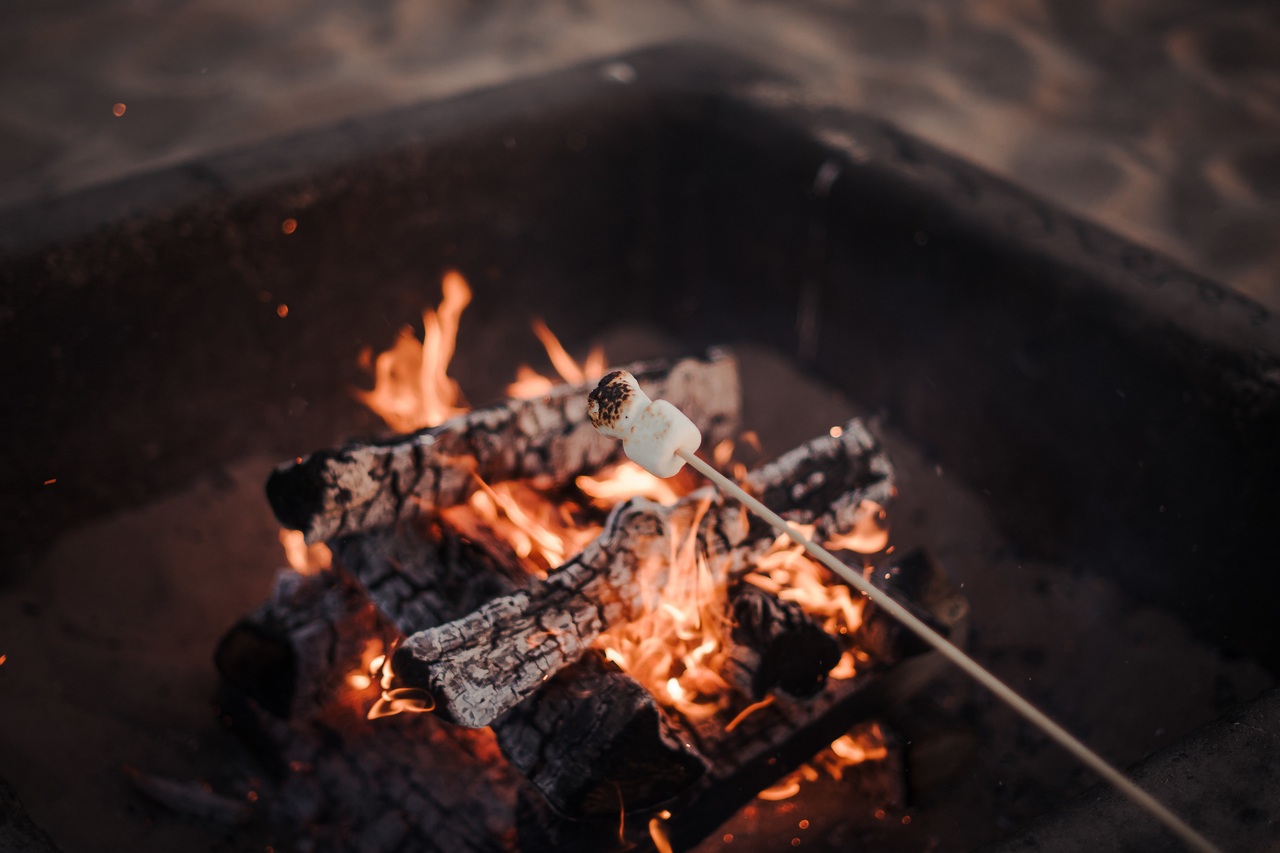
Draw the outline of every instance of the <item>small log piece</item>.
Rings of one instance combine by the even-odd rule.
[[[309,544],[342,535],[389,526],[421,512],[461,504],[476,487],[474,474],[489,483],[526,478],[547,486],[561,484],[622,458],[622,446],[596,433],[586,416],[585,401],[591,386],[560,385],[542,397],[505,402],[476,410],[425,430],[380,441],[354,442],[334,450],[322,451],[278,467],[267,480],[267,495],[276,516],[285,527],[303,531]],[[636,364],[628,368],[651,396],[670,400],[688,414],[711,444],[736,435],[740,413],[740,393],[736,359],[725,351],[713,350],[706,357]]]
[[[268,711],[282,719],[304,719],[316,713],[327,703],[345,676],[357,664],[368,642],[387,635],[387,627],[363,592],[336,572],[326,571],[306,576],[289,569],[280,569],[270,597],[251,614],[242,619],[223,636],[214,654],[215,664],[223,678]]]
[[[637,618],[651,603],[644,598],[661,590],[679,541],[698,516],[697,544],[715,570],[732,579],[770,545],[777,534],[767,525],[752,525],[742,507],[728,503],[714,490],[704,489],[687,496],[669,508],[638,497],[614,508],[600,536],[539,586],[497,599],[456,621],[409,636],[395,654],[394,667],[400,684],[427,690],[436,699],[438,716],[465,726],[484,726],[515,705],[553,674],[577,659],[605,629],[623,620]],[[892,490],[891,468],[886,457],[860,423],[850,421],[839,437],[823,436],[746,477],[751,488],[775,501],[773,509],[797,521],[815,524],[820,537],[841,530],[853,520],[863,499],[884,503]],[[814,456],[828,461],[826,467],[813,467]],[[799,481],[792,474],[811,470]]]
[[[795,697],[810,697],[825,686],[828,674],[840,660],[843,651],[838,640],[827,633],[798,603],[784,600],[749,583],[741,582],[730,591],[731,640],[721,665],[721,674],[745,695],[758,700],[775,688]]]
[[[654,808],[684,790],[706,771],[706,761],[673,730],[650,692],[594,650],[549,680],[542,689],[498,718],[492,726],[505,757],[539,789],[556,812],[574,819]]]
[[[932,627],[959,643],[964,641],[967,627],[968,607],[967,600],[956,593],[932,558],[922,551],[913,551],[877,570],[871,577],[872,583],[888,592]],[[862,624],[853,636],[854,643],[878,665],[889,666],[927,651],[930,647],[897,620],[885,613],[872,601],[868,601],[864,609]]]

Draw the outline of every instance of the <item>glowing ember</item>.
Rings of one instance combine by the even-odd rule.
[[[575,484],[598,508],[607,509],[620,502],[637,496],[641,496],[665,504],[674,503],[680,496],[669,480],[659,478],[628,460],[606,471],[598,477],[583,475],[576,479]]]
[[[888,546],[889,532],[886,510],[875,501],[865,500],[859,506],[853,527],[847,533],[834,536],[827,542],[828,547],[841,550],[848,550],[863,554],[873,554],[884,550]]]
[[[774,785],[756,794],[761,800],[778,801],[789,799],[799,793],[804,782],[814,782],[820,778],[819,767],[835,780],[841,780],[845,771],[849,768],[870,761],[881,761],[888,757],[888,750],[882,729],[875,723],[860,725],[849,733],[838,738],[808,763],[801,766]]]
[[[672,853],[673,848],[670,843],[665,823],[671,816],[671,812],[664,810],[649,821],[649,832],[655,848],[661,853]]]
[[[782,599],[799,603],[806,611],[820,619],[827,633],[844,636],[851,635],[861,626],[864,601],[861,597],[854,598],[849,587],[832,579],[830,573],[808,558],[803,549],[786,537],[779,536],[771,548],[758,562],[754,571],[743,578]],[[857,651],[849,648],[829,676],[838,680],[851,678],[857,673]],[[826,544],[840,549],[844,537],[834,537]],[[813,526],[797,525],[807,535],[812,535]],[[879,510],[879,506],[868,501],[864,503]],[[869,509],[864,515],[875,514]]]
[[[724,732],[731,732],[753,713],[771,705],[776,699],[775,695],[770,694],[762,700],[749,705],[740,712],[728,723],[724,727]]]
[[[394,676],[388,655],[382,652],[382,643],[375,640],[368,645],[363,656],[366,660],[361,669],[347,675],[347,683],[354,689],[361,692],[377,684],[380,690],[379,695],[365,716],[370,720],[402,713],[426,713],[435,709],[435,701],[428,691],[415,688],[392,688]]]

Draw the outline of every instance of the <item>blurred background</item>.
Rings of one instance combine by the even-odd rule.
[[[0,19],[0,208],[10,208],[201,154],[525,76],[663,41],[694,38],[738,50],[792,76],[810,101],[869,111],[1278,309],[1280,301],[1280,5],[1272,0],[759,0],[753,2],[722,0],[530,0],[524,3],[426,0],[4,0]]]

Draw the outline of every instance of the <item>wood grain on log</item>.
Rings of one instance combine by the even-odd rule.
[[[706,763],[672,734],[650,693],[630,676],[609,665],[584,661],[561,672],[521,704],[492,724],[505,757],[563,814],[583,814],[600,807],[617,812],[617,792],[625,792],[627,802],[652,803],[684,788],[701,774]],[[445,523],[425,525],[419,522],[391,531],[377,531],[335,543],[335,564],[363,584],[374,602],[402,631],[442,624],[472,611],[490,599],[528,587],[532,578],[520,567],[514,553],[477,527],[470,527],[465,537]]]
[[[405,635],[455,620],[494,599],[530,585],[533,580],[509,546],[493,536],[484,536],[480,527],[469,531],[465,536],[447,523],[419,519],[394,527],[346,537],[331,542],[336,568],[361,586],[377,609]]]
[[[947,668],[947,662],[934,650],[918,654],[913,646],[896,646],[894,663],[876,660],[851,679],[830,680],[824,689],[804,702],[780,696],[730,725],[750,700],[742,697],[706,719],[679,721],[678,733],[708,761],[708,771],[665,806],[672,816],[664,822],[672,850],[689,850],[762,790],[806,762],[857,722],[872,719],[912,695]],[[932,560],[912,558],[906,572],[889,568],[889,586],[898,598],[923,615],[955,642],[964,642],[967,604]],[[522,796],[520,843],[522,850],[598,849],[618,834],[617,817],[566,821]],[[901,756],[890,740],[887,763],[873,762],[866,767],[869,800],[858,802],[870,812],[881,805],[901,804],[904,796]],[[628,820],[626,840],[642,850],[652,849],[642,817]]]
[[[876,586],[887,591],[932,627],[960,643],[967,628],[968,607],[966,599],[952,590],[945,576],[928,555],[920,551],[913,551],[877,570],[870,578]],[[871,600],[865,604],[862,623],[852,639],[877,665],[889,666],[925,651],[929,646],[896,619],[884,612]]]
[[[673,730],[650,692],[594,650],[549,680],[543,688],[496,720],[492,726],[505,757],[538,788],[557,812],[572,818],[607,815],[653,808],[677,795],[706,772],[706,761]]]
[[[721,666],[721,675],[745,695],[759,699],[775,688],[797,697],[811,696],[826,684],[828,674],[840,660],[842,652],[841,644],[797,603],[780,599],[771,593],[747,583],[740,583],[729,592],[730,612],[733,626]]]
[[[767,524],[752,525],[745,511],[709,488],[690,494],[669,508],[638,497],[614,508],[601,535],[542,584],[496,600],[456,621],[409,636],[397,651],[393,663],[400,684],[427,690],[435,698],[437,715],[465,726],[485,726],[519,702],[560,669],[575,661],[605,629],[623,620],[634,620],[653,604],[671,569],[670,558],[698,516],[698,546],[714,570],[731,580],[771,544],[776,534]],[[886,501],[892,489],[891,468],[882,451],[860,422],[850,422],[839,437],[823,436],[747,476],[747,485],[773,502],[773,509],[798,521],[814,523],[822,536],[850,525],[862,500]]]
[[[599,435],[586,418],[586,398],[591,386],[560,385],[542,397],[509,401],[476,410],[425,430],[380,441],[354,442],[334,450],[322,451],[278,467],[268,479],[267,495],[279,521],[286,527],[303,531],[308,544],[359,531],[386,527],[426,510],[457,505],[476,488],[474,474],[489,483],[526,478],[547,485],[563,484],[622,458],[621,444]],[[634,364],[628,368],[651,397],[671,400],[698,425],[709,445],[736,435],[740,412],[740,394],[736,359],[716,349],[703,358]]]
[[[290,569],[280,569],[270,597],[251,614],[243,618],[224,635],[215,652],[215,663],[222,676],[268,711],[283,719],[305,718],[318,712],[328,701],[345,676],[359,661],[366,644],[387,634],[386,627],[362,591],[333,571],[304,576]]]

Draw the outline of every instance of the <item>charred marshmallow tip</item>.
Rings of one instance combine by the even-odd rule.
[[[591,422],[602,435],[623,439],[625,455],[654,475],[663,478],[674,476],[684,464],[677,451],[695,452],[701,444],[701,435],[696,425],[675,406],[664,400],[652,401],[639,387],[633,376],[625,371],[616,371],[605,376],[589,396],[587,412]]]

